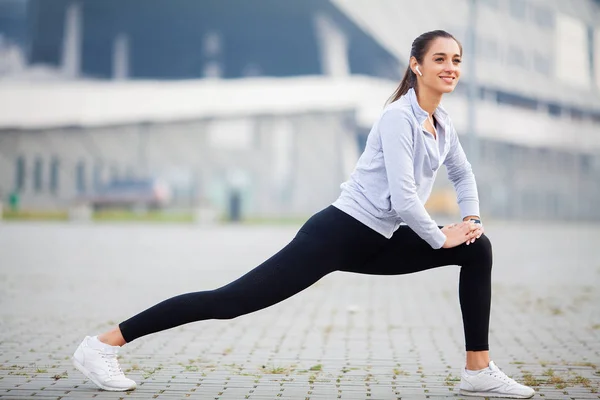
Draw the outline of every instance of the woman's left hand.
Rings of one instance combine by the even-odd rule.
[[[475,242],[476,239],[479,239],[484,232],[484,228],[482,224],[477,223],[470,221],[462,221],[464,222],[452,224],[447,227],[452,228],[454,228],[459,227],[465,225],[469,225],[470,229],[470,232],[476,231],[476,236],[470,240],[469,240],[464,244],[468,245]]]
[[[474,243],[476,239],[478,239],[482,236],[484,232],[484,228],[482,224],[473,222],[471,221],[467,221],[467,223],[469,223],[471,227],[471,232],[475,231],[476,235],[474,238],[469,241],[466,242],[466,245],[469,245],[470,243]]]

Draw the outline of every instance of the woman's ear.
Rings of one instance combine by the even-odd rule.
[[[413,73],[417,74],[422,75],[418,70],[418,63],[415,57],[413,56],[410,57],[409,64],[411,69]]]

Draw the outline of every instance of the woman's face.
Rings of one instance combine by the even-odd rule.
[[[440,37],[432,41],[430,47],[424,57],[422,64],[419,65],[414,58],[411,66],[413,70],[417,75],[418,83],[420,87],[424,86],[435,92],[444,93],[452,92],[456,86],[460,77],[461,50],[457,42],[453,39]],[[416,70],[418,64],[422,77]]]

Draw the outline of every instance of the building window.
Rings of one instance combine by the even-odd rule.
[[[550,103],[548,105],[548,112],[551,116],[555,116],[557,117],[561,115],[562,113],[561,105]]]
[[[499,6],[498,0],[480,0],[481,2],[482,3],[492,8],[493,8],[497,9]]]
[[[514,17],[518,19],[525,19],[526,15],[526,11],[527,5],[525,1],[523,0],[510,0],[509,7],[510,14]]]
[[[541,73],[545,75],[550,75],[551,71],[551,62],[549,58],[537,53],[535,53],[533,59],[533,67],[535,71]]]
[[[59,161],[57,157],[53,157],[50,164],[50,170],[49,189],[52,194],[54,194],[58,191],[59,181]]]
[[[570,110],[571,118],[572,119],[578,121],[580,121],[584,119],[584,114],[581,110],[573,108]]]
[[[15,191],[21,191],[25,188],[26,174],[26,161],[24,156],[19,156],[16,161],[15,182]]]
[[[508,64],[518,66],[524,68],[528,67],[527,66],[526,58],[524,52],[520,49],[516,47],[512,46],[509,48],[508,55]]]
[[[533,15],[533,19],[538,26],[545,28],[552,29],[554,26],[554,14],[551,9],[544,7],[535,6],[537,7],[532,8]]]
[[[477,93],[477,95],[478,99],[483,100],[485,99],[486,95],[486,89],[484,87],[480,87],[476,89]]]
[[[593,160],[593,156],[589,154],[581,154],[579,158],[580,164],[580,170],[583,174],[587,174],[591,172],[592,172]]]
[[[527,13],[527,2],[524,0],[510,0],[509,7],[510,15],[518,19],[525,19],[525,17]]]
[[[101,162],[97,161],[94,166],[93,177],[93,186],[95,190],[99,189],[103,183],[102,180],[103,165]]]
[[[496,91],[496,100],[498,104],[508,104],[517,107],[533,110],[538,110],[538,101],[532,98],[526,97],[511,93],[500,91]]]
[[[34,190],[39,193],[42,189],[43,185],[43,176],[42,178],[43,170],[43,163],[42,159],[38,157],[38,158],[35,159],[34,166]]]
[[[497,42],[493,39],[489,38],[488,39],[480,37],[477,41],[477,51],[478,55],[485,59],[494,60],[498,60],[498,46]]]
[[[76,188],[79,193],[84,193],[86,189],[85,168],[85,162],[80,160],[77,164],[76,169]]]

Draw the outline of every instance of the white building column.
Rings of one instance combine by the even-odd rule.
[[[315,18],[315,24],[316,32],[319,48],[322,72],[325,75],[335,77],[342,77],[349,76],[351,72],[348,57],[348,40],[345,34],[330,17],[324,14],[318,14]]]
[[[587,28],[584,22],[579,19],[565,14],[557,13],[556,18],[555,45],[556,43],[555,53],[556,77],[572,87],[578,87],[584,89],[589,89],[591,82],[591,72],[589,66],[588,39]]]
[[[600,91],[600,24],[595,26],[594,30],[593,41],[593,54],[594,76],[595,83],[597,91]]]
[[[113,39],[112,60],[112,76],[113,80],[124,80],[128,78],[130,73],[129,58],[130,54],[129,45],[129,36],[124,33],[120,33]]]
[[[62,53],[61,66],[64,74],[68,77],[74,78],[80,76],[81,60],[82,30],[82,3],[75,1],[70,3],[66,11],[64,27],[63,46]]]

